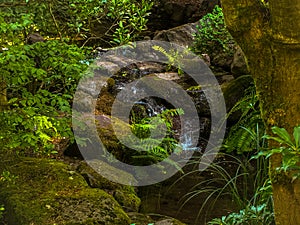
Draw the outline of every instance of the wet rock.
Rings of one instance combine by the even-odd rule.
[[[180,221],[173,218],[167,217],[165,217],[161,215],[160,214],[159,219],[155,218],[155,216],[151,216],[149,213],[149,215],[140,213],[128,213],[129,216],[132,222],[133,223],[139,225],[147,225],[151,224],[156,225],[185,225],[185,223],[180,222]],[[162,217],[164,218],[161,218]]]
[[[212,11],[216,4],[220,4],[220,0],[162,0],[157,2],[152,9],[152,13],[150,16],[148,26],[150,30],[157,30],[168,29],[188,23],[195,22],[208,13]]]
[[[233,54],[230,52],[222,52],[220,53],[214,53],[214,56],[211,57],[211,65],[215,66],[213,67],[218,69],[220,68],[225,71],[230,71],[231,65],[233,61]]]

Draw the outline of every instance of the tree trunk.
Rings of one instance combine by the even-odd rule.
[[[6,109],[8,103],[7,102],[6,84],[5,80],[4,80],[3,76],[0,76],[0,112],[4,110],[5,109]]]
[[[269,0],[269,5],[263,4],[261,0],[221,0],[226,24],[230,32],[240,46],[243,50],[247,58],[250,70],[255,82],[257,91],[259,97],[262,116],[269,132],[272,126],[285,127],[291,134],[294,126],[300,125],[300,14],[300,0]],[[275,216],[277,225],[293,225],[300,224],[300,180],[292,182],[291,176],[282,176],[275,172],[275,168],[281,165],[281,159],[280,155],[276,155],[271,158],[270,176],[272,181]]]

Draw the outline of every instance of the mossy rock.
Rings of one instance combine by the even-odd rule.
[[[135,187],[123,185],[110,181],[102,176],[96,171],[84,162],[82,162],[78,168],[78,172],[85,178],[90,186],[94,188],[98,188],[104,190],[113,195],[116,201],[122,206],[125,211],[138,211],[140,206],[141,200],[137,195],[134,188]],[[106,168],[105,171],[110,171],[111,169],[118,170],[117,168],[111,168],[112,166],[102,161],[97,160],[93,160],[92,164],[95,169],[97,164],[101,164],[100,167],[103,172],[103,168]],[[120,177],[129,177],[135,182],[133,177],[129,174],[122,174],[126,172],[119,170]]]
[[[227,112],[231,112],[230,111],[238,101],[242,99],[245,94],[245,90],[254,85],[254,83],[253,79],[251,75],[243,75],[221,86],[223,93],[224,98],[226,105]],[[242,114],[238,111],[234,113],[228,118],[228,123],[233,124],[238,121],[241,115]]]
[[[47,159],[25,158],[17,158],[19,159],[9,160],[1,164],[0,169],[0,173],[6,170],[18,177],[11,182],[6,181],[1,183],[0,190],[0,204],[4,204],[6,209],[5,218],[9,225],[36,225],[41,224],[45,225],[52,224],[71,225],[79,224],[83,225],[102,224],[121,225],[130,224],[130,219],[119,204],[113,197],[103,190],[90,188],[82,176],[77,172],[70,170],[69,166],[61,162]]]

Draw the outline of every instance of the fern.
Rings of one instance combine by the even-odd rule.
[[[227,137],[223,146],[227,152],[231,152],[235,151],[240,154],[244,152],[252,151],[259,148],[262,144],[262,137],[265,133],[265,129],[258,107],[258,99],[254,85],[246,90],[246,93],[244,97],[236,103],[227,116],[228,117],[236,112],[240,112],[241,114],[239,121],[231,127]]]
[[[179,75],[183,75],[184,73],[183,69],[183,65],[181,62],[184,57],[184,53],[180,53],[177,51],[171,50],[170,49],[168,53],[164,48],[163,48],[160,46],[153,46],[152,48],[157,51],[161,53],[166,56],[168,60],[168,64],[167,69],[168,71],[172,69],[172,67],[176,67],[177,68],[177,72]]]
[[[163,160],[169,164],[178,168],[177,164],[168,158],[173,151],[177,148],[178,142],[173,136],[173,123],[174,117],[181,115],[184,113],[182,109],[168,109],[154,117],[148,118],[137,118],[135,117],[131,118],[131,127],[132,133],[140,139],[139,143],[134,143],[134,139],[130,146],[135,150],[131,157],[131,163],[135,165],[148,165],[159,162]],[[162,134],[165,136],[162,138],[149,138],[152,130],[161,135]],[[166,126],[166,130],[158,128],[163,124]],[[158,132],[163,132],[165,133],[161,133]]]

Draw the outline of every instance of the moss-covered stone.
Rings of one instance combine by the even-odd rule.
[[[96,188],[102,189],[113,195],[119,204],[127,211],[138,211],[141,201],[137,196],[134,187],[130,186],[122,185],[111,181],[107,179],[100,175],[100,171],[95,171],[94,169],[97,169],[97,163],[102,170],[102,174],[104,167],[106,171],[110,171],[112,166],[102,161],[97,160],[92,160],[94,161],[89,163],[93,164],[93,168],[92,168],[83,161],[78,168],[78,170],[87,181],[91,187]],[[120,178],[125,177],[130,177],[135,183],[134,179],[131,175],[127,174],[123,175],[121,174],[126,172],[119,170]],[[117,167],[112,169],[117,170]]]
[[[13,182],[2,182],[0,189],[0,203],[5,205],[6,212],[5,217],[9,225],[27,225],[41,224],[45,225],[62,224],[66,225],[81,224],[107,224],[116,225],[114,224],[124,225],[130,223],[130,219],[115,199],[103,190],[90,188],[82,176],[77,172],[70,170],[69,166],[61,162],[46,159],[24,158],[17,158],[19,159],[7,160],[0,165],[0,173],[6,170],[18,178],[13,180]]]

